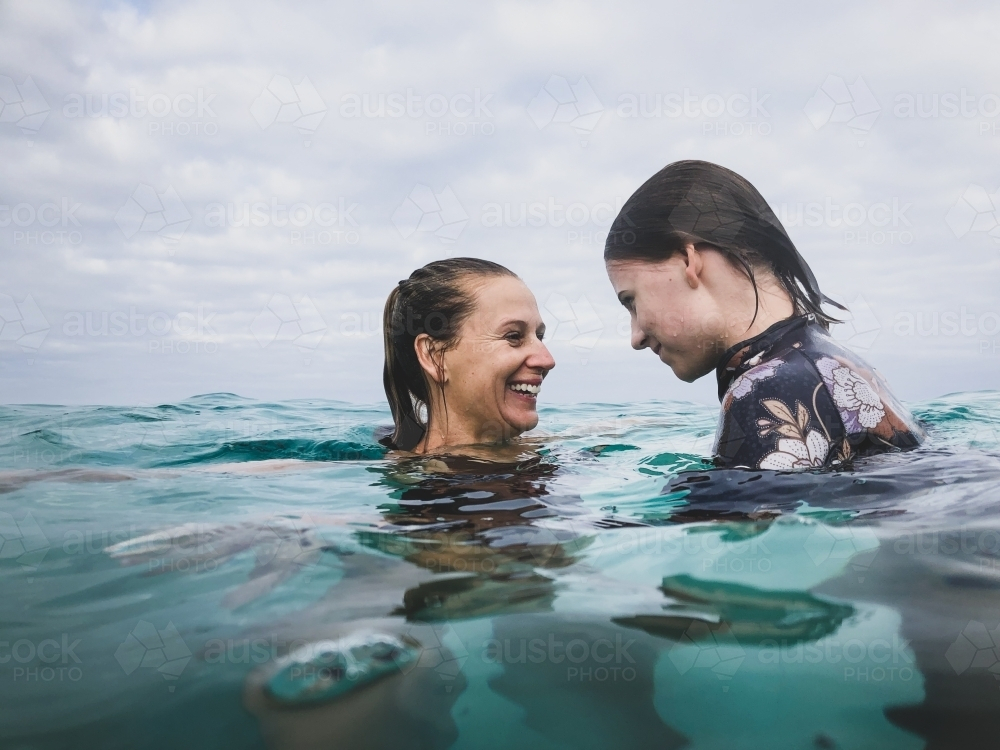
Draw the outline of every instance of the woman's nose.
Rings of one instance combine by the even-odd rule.
[[[555,361],[548,349],[541,341],[538,341],[532,352],[529,356],[525,364],[529,367],[545,371],[547,372],[555,367]]]

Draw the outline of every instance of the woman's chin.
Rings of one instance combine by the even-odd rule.
[[[539,420],[537,412],[532,409],[531,411],[520,411],[516,414],[506,415],[506,420],[512,432],[512,437],[515,437],[521,433],[533,429],[537,426]]]

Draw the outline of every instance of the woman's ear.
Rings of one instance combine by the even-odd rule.
[[[426,376],[433,382],[443,386],[448,381],[444,360],[443,353],[438,346],[436,341],[426,333],[422,333],[415,337],[414,344],[415,352],[419,363]]]
[[[684,253],[685,271],[684,276],[687,283],[692,289],[696,289],[702,282],[701,278],[704,265],[704,260],[702,255],[691,242],[685,245]]]

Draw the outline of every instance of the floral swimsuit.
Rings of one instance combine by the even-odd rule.
[[[782,320],[759,335],[734,346],[723,355],[716,370],[722,409],[714,453],[716,466],[779,470],[788,470],[838,465],[858,456],[917,447],[925,434],[909,413],[893,396],[884,381],[862,360],[834,341],[811,314]]]

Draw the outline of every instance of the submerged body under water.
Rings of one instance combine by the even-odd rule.
[[[848,471],[796,474],[712,469],[708,462],[718,410],[675,401],[545,408],[523,454],[492,463],[476,459],[403,459],[386,455],[375,437],[389,419],[385,409],[328,402],[259,403],[223,393],[150,408],[0,406],[0,746],[15,748],[355,748],[724,748],[993,747],[1000,720],[1000,393],[959,394],[913,406],[930,437],[917,451],[861,459]]]

